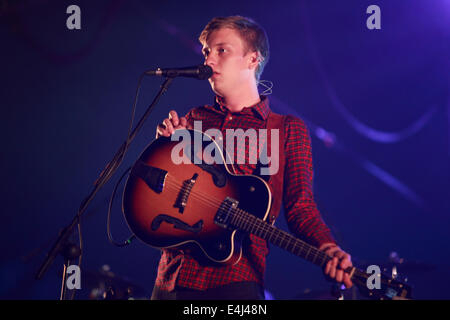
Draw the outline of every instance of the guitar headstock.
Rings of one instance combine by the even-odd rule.
[[[381,271],[379,267],[375,265],[372,265],[367,268],[366,272],[356,269],[353,274],[352,280],[358,288],[361,294],[371,299],[378,300],[407,300],[412,299],[412,287],[403,280],[399,278]]]

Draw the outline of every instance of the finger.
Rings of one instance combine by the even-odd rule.
[[[335,279],[336,275],[336,268],[332,267],[330,271],[329,276],[330,278]]]
[[[177,127],[179,124],[179,118],[176,111],[173,110],[169,112],[169,121],[170,119],[174,127]]]
[[[336,272],[336,276],[335,280],[338,282],[342,282],[344,277],[344,273],[343,270],[339,269]]]
[[[179,126],[183,128],[186,128],[187,126],[187,119],[185,117],[181,117],[180,120]]]
[[[330,257],[334,257],[336,253],[340,251],[340,248],[336,246],[332,246],[334,247],[331,247],[325,251]]]
[[[346,254],[345,254],[341,256],[340,261],[339,267],[344,270],[348,268],[349,267],[353,266],[350,255]]]
[[[166,129],[164,124],[159,124],[157,127],[157,134],[158,136],[162,136],[169,137],[170,135],[170,134]]]
[[[336,276],[336,267],[338,263],[338,262],[337,258],[334,258],[331,260],[332,262],[330,271],[329,276],[334,279]]]
[[[347,264],[351,264],[351,256],[344,251],[336,247],[338,249],[333,248],[332,251],[333,252],[328,253],[333,257],[337,257],[339,260],[340,261],[339,266],[340,268],[344,268],[346,266],[350,266]]]
[[[163,122],[166,128],[166,130],[170,133],[168,134],[173,134],[174,130],[174,128],[172,124],[171,120],[170,120],[166,118]]]
[[[340,259],[344,257],[346,253],[340,249],[336,249],[338,250],[334,250],[333,253],[333,257],[336,257]]]
[[[325,267],[324,273],[325,275],[329,275],[332,265],[332,261],[330,261],[332,260],[328,261]]]
[[[353,285],[353,284],[350,278],[349,274],[345,273],[344,276],[343,282],[347,289],[351,288]]]
[[[347,259],[345,259],[340,261],[340,266],[339,264],[340,269],[346,270],[347,269],[352,267],[353,265],[351,261]]]

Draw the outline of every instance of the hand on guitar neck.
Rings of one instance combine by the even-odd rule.
[[[347,289],[352,287],[353,285],[350,274],[343,271],[354,266],[353,265],[351,260],[351,256],[334,243],[325,243],[320,246],[319,250],[323,251],[333,259],[328,261],[323,270],[326,278],[333,280],[339,283],[344,283]]]

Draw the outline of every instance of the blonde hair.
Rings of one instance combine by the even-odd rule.
[[[265,30],[251,18],[235,15],[237,16],[219,17],[213,18],[205,27],[199,36],[199,40],[202,45],[206,43],[210,34],[214,31],[224,28],[229,28],[238,31],[245,45],[244,55],[250,50],[258,53],[258,65],[255,71],[255,76],[256,80],[259,80],[264,68],[268,61],[269,57],[269,42]]]

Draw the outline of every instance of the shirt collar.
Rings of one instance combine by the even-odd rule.
[[[261,101],[253,105],[248,107],[244,107],[240,113],[248,113],[252,112],[259,116],[262,120],[266,120],[270,112],[269,100],[267,96],[261,95],[260,96]],[[225,113],[230,111],[226,108],[226,104],[223,97],[217,96],[216,95],[214,104],[212,107],[216,110]]]

